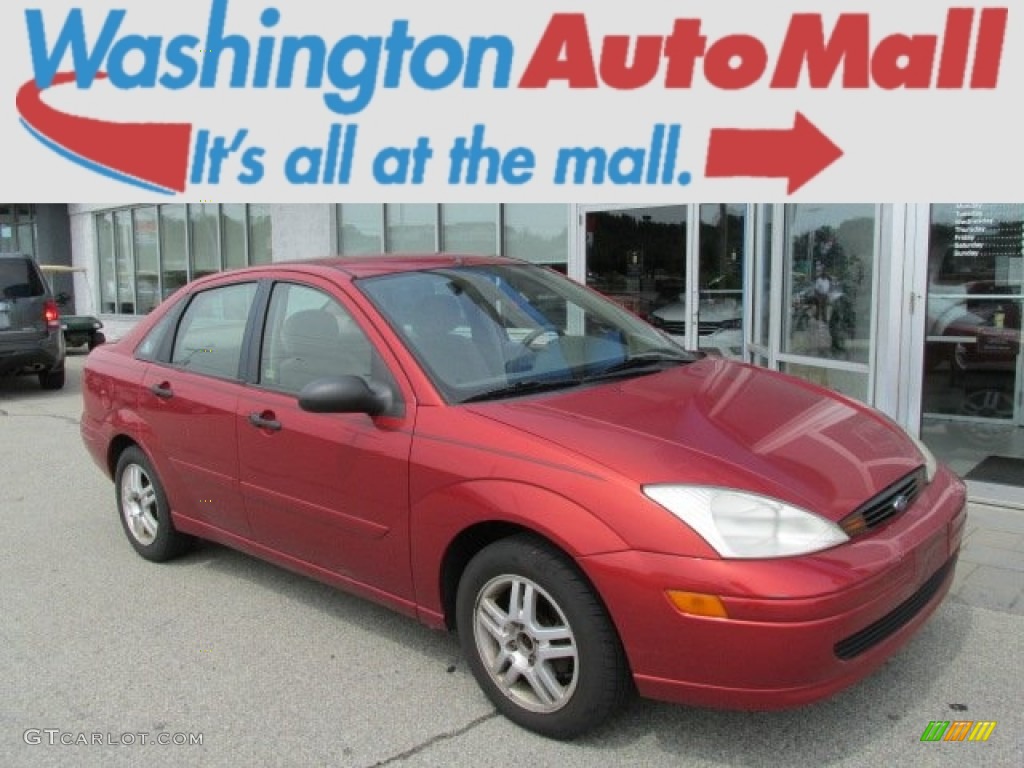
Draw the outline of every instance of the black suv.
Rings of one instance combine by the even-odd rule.
[[[65,381],[65,345],[58,306],[34,259],[23,254],[0,254],[0,376],[30,374],[37,375],[42,388],[54,390],[63,388]]]

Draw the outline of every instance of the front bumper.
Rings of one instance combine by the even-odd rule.
[[[810,703],[836,693],[870,674],[901,648],[941,603],[951,585],[966,516],[966,497],[963,484],[944,468],[909,510],[881,528],[839,547],[807,557],[758,561],[704,560],[633,551],[583,558],[582,565],[605,600],[622,639],[639,692],[647,697],[688,704],[735,709],[778,709]],[[664,594],[671,589],[719,595],[729,618],[713,618],[679,613]]]

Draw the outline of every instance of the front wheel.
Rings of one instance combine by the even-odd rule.
[[[496,708],[516,724],[550,738],[571,739],[597,727],[623,705],[631,687],[627,663],[617,634],[601,602],[570,559],[546,543],[526,534],[497,541],[479,552],[468,565],[459,584],[456,609],[459,641],[476,679]]]
[[[116,497],[122,525],[129,540],[136,552],[144,558],[154,562],[167,561],[186,551],[194,541],[193,537],[182,534],[174,528],[170,514],[170,507],[163,487],[147,456],[137,447],[133,446],[126,449],[120,456],[115,474]]]

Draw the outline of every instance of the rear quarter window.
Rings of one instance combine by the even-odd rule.
[[[46,286],[32,260],[19,258],[11,259],[0,258],[0,296],[7,299],[28,298],[46,295]]]

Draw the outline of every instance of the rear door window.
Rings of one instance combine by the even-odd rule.
[[[171,364],[195,372],[230,379],[238,379],[242,348],[249,317],[257,291],[257,283],[253,282],[215,288],[196,294],[183,314],[173,346]]]

